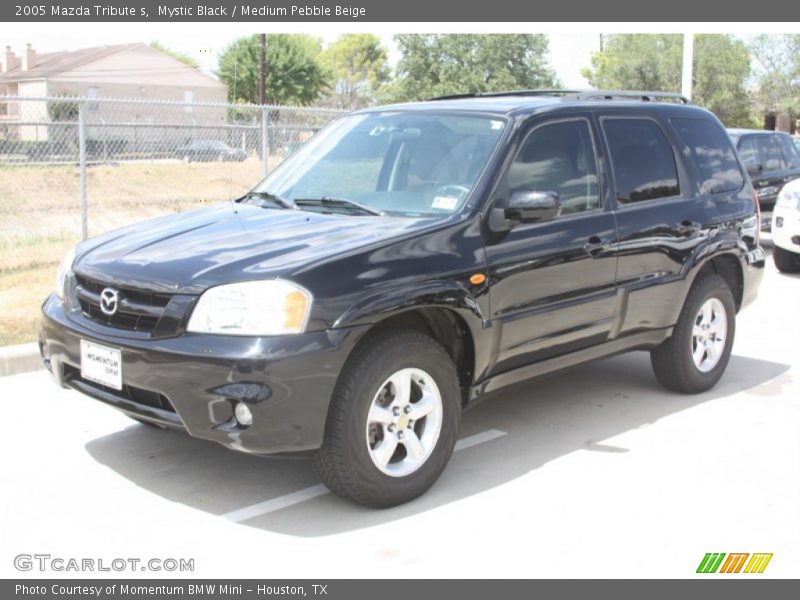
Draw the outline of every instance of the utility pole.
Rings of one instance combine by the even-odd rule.
[[[266,91],[265,87],[266,69],[266,34],[262,33],[260,36],[260,68],[259,81],[260,85],[259,92],[259,103],[263,106],[266,102]]]
[[[682,95],[691,100],[693,89],[693,64],[694,42],[694,34],[685,33],[683,37],[682,78],[682,87],[681,91]]]

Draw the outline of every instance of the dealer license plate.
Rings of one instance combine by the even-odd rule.
[[[80,347],[81,353],[81,375],[84,379],[110,387],[117,390],[122,390],[122,367],[121,350],[108,347],[81,339]]]

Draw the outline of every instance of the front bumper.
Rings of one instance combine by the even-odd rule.
[[[347,357],[367,326],[278,337],[253,337],[188,334],[162,339],[133,339],[123,336],[99,335],[68,318],[60,299],[53,295],[43,303],[40,347],[45,364],[60,385],[73,388],[138,418],[170,427],[184,429],[193,436],[214,441],[233,449],[258,454],[286,454],[301,453],[318,448],[322,442],[329,405],[337,378]],[[82,379],[80,375],[80,339],[121,349],[123,390],[119,391]],[[253,416],[253,423],[246,427],[239,424],[232,414],[236,402],[246,402]]]

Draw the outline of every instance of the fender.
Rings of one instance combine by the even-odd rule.
[[[491,354],[496,345],[495,339],[500,333],[486,317],[482,305],[488,301],[488,286],[484,286],[477,291],[469,289],[459,282],[438,280],[426,282],[416,285],[412,289],[404,288],[377,291],[352,306],[334,322],[333,329],[365,325],[373,325],[379,322],[411,311],[423,309],[439,309],[453,313],[466,325],[475,353],[473,371],[473,377],[481,377],[492,361]]]
[[[680,272],[680,280],[682,284],[679,288],[679,294],[680,302],[675,302],[675,308],[671,317],[673,324],[677,321],[688,293],[699,275],[707,268],[718,270],[711,264],[718,259],[730,259],[729,264],[735,265],[735,276],[741,287],[744,282],[744,265],[748,251],[746,242],[729,229],[699,247],[686,262]],[[737,305],[737,311],[741,304],[741,289],[732,289]]]

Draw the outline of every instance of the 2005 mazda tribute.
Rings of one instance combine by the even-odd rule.
[[[707,390],[721,378],[730,356],[737,311],[755,297],[765,262],[758,240],[758,205],[746,174],[722,126],[712,114],[677,97],[651,93],[529,91],[449,98],[361,111],[334,121],[241,199],[133,225],[80,243],[62,262],[53,294],[44,302],[40,342],[43,359],[58,382],[115,407],[139,421],[183,430],[233,449],[261,455],[311,454],[325,483],[337,494],[372,507],[391,506],[415,498],[435,482],[453,451],[462,410],[499,388],[554,370],[633,349],[649,349],[657,380],[669,389],[690,394]]]

